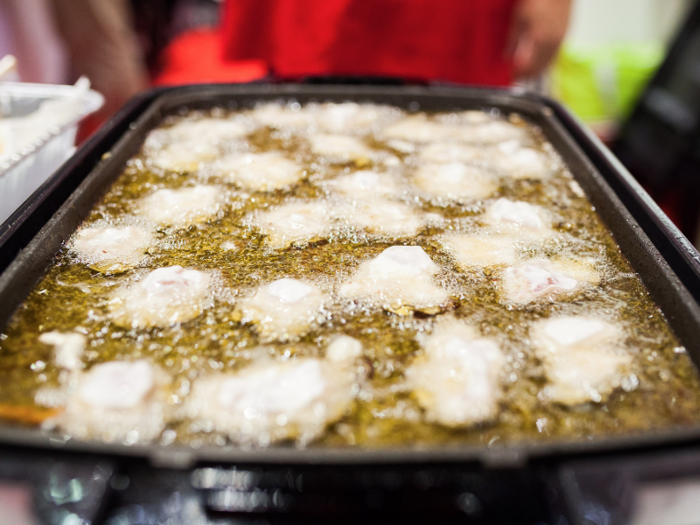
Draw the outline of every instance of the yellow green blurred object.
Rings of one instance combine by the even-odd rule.
[[[664,46],[659,43],[637,43],[635,44],[611,44],[603,46],[579,46],[567,45],[563,47],[552,71],[552,87],[553,95],[564,103],[586,122],[618,121],[626,117],[632,109],[638,97],[664,57]]]

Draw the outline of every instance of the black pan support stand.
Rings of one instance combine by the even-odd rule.
[[[188,525],[255,524],[285,525],[315,523],[402,524],[406,523],[532,525],[629,525],[639,505],[640,489],[650,484],[673,489],[690,483],[699,485],[700,451],[689,449],[639,455],[628,454],[530,465],[526,468],[483,470],[467,464],[317,466],[303,465],[267,466],[256,464],[219,465],[203,464],[189,470],[155,467],[146,462],[72,453],[39,453],[5,448],[0,456],[0,513],[6,511],[6,490],[16,498],[18,492],[27,494],[26,504],[36,523],[63,525],[67,523],[129,525],[155,524]]]
[[[589,523],[591,509],[611,517],[610,523],[624,523],[629,517],[635,481],[651,474],[641,466],[653,461],[668,467],[683,453],[692,458],[678,463],[700,465],[693,447],[700,433],[692,431],[669,440],[639,439],[625,447],[615,442],[592,451],[582,447],[564,447],[552,455],[524,454],[507,450],[470,458],[448,455],[406,462],[401,454],[392,459],[373,455],[355,461],[346,457],[337,463],[322,453],[307,452],[300,462],[260,460],[254,455],[194,457],[188,454],[114,453],[108,447],[72,447],[58,439],[48,444],[31,434],[18,434],[6,441],[0,459],[0,491],[8,483],[33,486],[33,506],[41,523],[60,523],[70,514],[92,524],[109,518],[109,523],[220,523],[223,517],[236,515],[238,523],[258,523],[261,517],[271,523],[346,521],[389,523],[421,522],[444,523]],[[484,92],[497,100],[515,98],[540,107],[543,113],[556,121],[584,155],[592,170],[599,174],[628,213],[626,217],[650,244],[641,248],[662,254],[663,269],[677,277],[675,285],[683,288],[688,330],[695,329],[700,298],[700,256],[612,154],[558,103],[517,90],[483,91],[477,89],[376,87],[386,102],[393,89],[403,95],[464,94],[483,96]],[[27,254],[26,248],[95,169],[156,102],[164,97],[183,100],[240,90],[249,97],[244,86],[187,86],[153,90],[132,100],[76,152],[7,222],[0,226],[0,273]],[[249,86],[264,98],[282,98],[317,92],[320,100],[330,91],[332,98],[371,99],[357,86],[321,88],[303,86]],[[610,494],[620,495],[621,507],[610,501]],[[677,445],[672,453],[664,451],[672,443]],[[643,449],[644,457],[633,456]]]

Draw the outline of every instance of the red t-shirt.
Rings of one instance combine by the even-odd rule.
[[[263,59],[277,77],[290,78],[319,75],[341,75],[392,76],[420,80],[441,80],[461,83],[491,85],[506,85],[512,82],[511,64],[506,56],[505,49],[513,9],[518,0],[226,0],[223,13],[224,58],[235,60],[248,59]]]

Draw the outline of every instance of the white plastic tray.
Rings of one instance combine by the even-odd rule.
[[[74,144],[79,122],[86,116],[98,110],[105,103],[102,95],[86,88],[82,80],[74,86],[0,82],[0,113],[5,117],[14,117],[23,116],[37,109],[42,102],[47,100],[77,98],[77,103],[74,111],[64,119],[62,124],[55,126],[49,126],[33,141],[22,148],[0,164],[0,224],[6,221],[11,214],[42,184],[53,174],[74,151]]]

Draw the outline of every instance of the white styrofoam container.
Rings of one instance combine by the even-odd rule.
[[[87,89],[85,85],[70,86],[3,82],[0,86],[0,108],[2,115],[9,117],[22,116],[36,109],[41,102],[54,99],[79,97],[76,109],[60,126],[49,127],[34,141],[14,154],[0,165],[0,225],[54,173],[75,150],[75,139],[79,122],[86,116],[98,110],[104,104],[104,98],[97,92]]]

